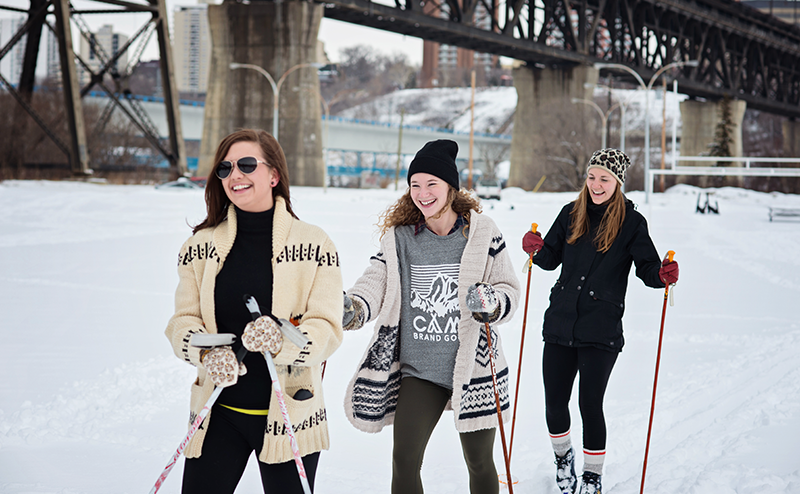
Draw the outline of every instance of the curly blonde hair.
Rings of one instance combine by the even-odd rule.
[[[422,213],[412,200],[410,189],[379,216],[378,226],[381,239],[392,226],[415,225],[425,218]],[[472,210],[479,215],[482,211],[479,199],[473,196],[465,189],[458,190],[450,185],[446,204],[433,219],[441,217],[449,208],[464,217],[466,224],[464,231],[465,236],[470,223],[470,217]]]

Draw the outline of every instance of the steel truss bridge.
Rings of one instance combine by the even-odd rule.
[[[158,152],[182,175],[187,172],[185,147],[181,132],[178,95],[174,74],[172,53],[167,26],[166,0],[94,0],[101,8],[80,10],[75,8],[69,0],[31,0],[27,10],[0,4],[0,11],[10,11],[28,15],[26,21],[4,46],[0,44],[0,59],[7,55],[19,42],[25,45],[20,81],[8,81],[0,74],[0,89],[9,93],[42,131],[67,157],[71,170],[77,175],[90,174],[87,144],[87,133],[82,107],[82,99],[96,87],[108,94],[109,100],[94,128],[88,131],[102,135],[114,111],[124,114]],[[168,123],[168,140],[161,139],[152,121],[128,88],[128,80],[139,61],[146,45],[154,34],[158,42],[162,92]],[[43,29],[51,30],[57,39],[61,74],[60,82],[64,97],[64,111],[55,115],[40,115],[31,105],[40,40]],[[150,14],[150,18],[114,53],[107,53],[91,32],[83,16],[90,15],[129,14],[142,13]],[[92,54],[100,63],[94,68],[73,49],[73,25],[87,42]],[[69,135],[66,143],[56,128],[62,120],[66,121]],[[77,74],[76,62],[88,76],[88,83],[81,85]],[[129,61],[126,67],[119,67],[119,60],[125,54],[129,54]],[[24,154],[34,150],[26,149],[17,159],[24,160]]]
[[[698,60],[699,66],[673,69],[682,91],[690,96],[716,100],[726,95],[746,101],[749,108],[794,118],[800,117],[800,28],[731,0],[394,0],[393,7],[364,0],[325,0],[325,17],[524,61],[530,66],[541,68],[600,63],[620,63],[632,68],[646,81],[662,67],[672,62]],[[629,74],[615,72],[614,76],[635,81]]]

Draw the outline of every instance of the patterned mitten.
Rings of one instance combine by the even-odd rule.
[[[487,313],[489,323],[498,319],[500,306],[494,289],[490,284],[479,282],[469,287],[467,292],[466,301],[468,309],[473,312],[473,317],[480,322],[484,322],[482,315]]]
[[[270,316],[262,316],[257,319],[247,324],[242,337],[242,343],[249,351],[253,352],[262,353],[268,350],[274,356],[278,354],[282,348],[283,337],[280,331],[279,325]]]
[[[204,353],[201,359],[201,363],[206,370],[208,376],[217,387],[227,387],[236,384],[238,376],[247,374],[246,368],[243,363],[238,362],[235,354],[232,350],[230,346],[216,347]]]
[[[345,294],[344,296],[342,326],[344,330],[356,330],[361,328],[364,323],[364,309],[362,303],[356,299],[352,299]]]

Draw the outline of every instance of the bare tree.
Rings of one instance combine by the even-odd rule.
[[[388,56],[377,53],[373,48],[365,45],[356,45],[340,51],[342,62],[337,64],[338,75],[322,85],[321,90],[323,97],[327,100],[335,100],[331,106],[331,113],[335,113],[368,100],[415,84],[417,68],[409,64],[407,57],[403,54],[398,53]]]
[[[510,143],[508,144],[484,144],[477,146],[479,155],[484,164],[485,170],[484,170],[486,178],[496,178],[496,168],[498,164],[508,158],[510,151]]]
[[[577,190],[582,184],[585,178],[585,168],[591,155],[600,145],[599,133],[594,128],[583,109],[570,104],[566,101],[560,100],[546,105],[542,105],[537,113],[543,117],[536,121],[535,128],[531,130],[537,141],[536,159],[540,168],[547,177],[542,189],[554,191]]]
[[[48,129],[49,135],[36,123],[27,112],[21,110],[18,103],[9,94],[0,92],[0,108],[10,109],[0,113],[0,135],[11,135],[14,128],[23,127],[27,130],[16,139],[0,139],[0,179],[57,179],[72,176],[67,156],[52,137],[57,139],[61,146],[68,146],[69,138],[62,91],[59,87],[45,85],[34,93],[30,105],[34,112],[41,118]],[[105,122],[100,105],[83,104],[84,120],[87,131],[87,146],[92,168],[97,176],[104,177],[110,172],[136,173],[136,181],[153,181],[148,175],[162,175],[152,168],[164,159],[153,148],[130,121],[118,114],[117,118],[110,118],[106,123],[98,125],[101,120]],[[126,178],[118,178],[123,181],[131,181]]]

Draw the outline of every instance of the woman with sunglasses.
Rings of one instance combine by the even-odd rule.
[[[341,343],[342,283],[337,251],[328,236],[319,228],[298,220],[291,207],[287,163],[279,143],[265,131],[244,129],[230,134],[220,142],[215,158],[216,166],[208,178],[205,193],[207,215],[180,250],[178,261],[179,282],[175,297],[175,312],[165,331],[178,357],[197,367],[197,379],[192,387],[190,419],[194,419],[217,386],[225,388],[186,449],[182,493],[234,493],[252,452],[256,452],[264,493],[303,493],[278,402],[262,352],[268,350],[273,356],[310,485],[313,486],[320,451],[328,448],[329,440],[321,382],[321,365]],[[191,335],[201,333],[231,333],[238,336],[234,345],[205,350],[190,346]],[[283,338],[275,319],[291,320],[311,341],[301,349]],[[242,297],[246,294],[254,295],[264,315],[254,323]],[[243,344],[248,351],[240,363],[236,360]]]

